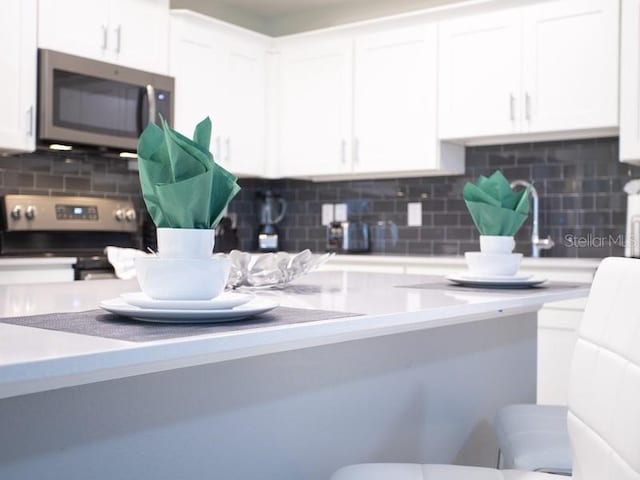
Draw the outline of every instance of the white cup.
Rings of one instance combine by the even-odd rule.
[[[162,228],[157,228],[157,235],[158,256],[168,258],[194,259],[211,257],[215,241],[215,231],[211,229]]]
[[[512,252],[515,246],[515,241],[513,236],[500,236],[480,235],[480,251],[484,253],[496,254],[499,253],[507,254]]]

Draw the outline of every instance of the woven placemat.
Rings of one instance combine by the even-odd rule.
[[[271,327],[357,316],[361,314],[322,310],[285,307],[281,306],[270,311],[247,319],[222,323],[185,323],[173,324],[145,322],[109,313],[100,309],[78,312],[58,313],[19,317],[1,318],[0,322],[10,324],[127,341],[134,342],[144,342],[207,334],[237,331],[262,327]]]

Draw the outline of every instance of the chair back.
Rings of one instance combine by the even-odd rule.
[[[596,274],[579,331],[570,377],[568,426],[573,452],[574,480],[640,480],[640,260],[623,258],[606,258],[601,264]]]

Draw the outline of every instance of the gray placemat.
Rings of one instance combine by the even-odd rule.
[[[0,322],[4,323],[80,334],[134,342],[145,342],[206,334],[236,331],[261,327],[272,327],[356,316],[361,314],[321,310],[284,307],[278,307],[268,312],[243,320],[221,323],[191,324],[187,323],[171,324],[144,322],[109,313],[99,309],[80,312],[58,313],[19,317],[1,318]]]
[[[540,285],[528,286],[506,286],[495,287],[464,285],[455,284],[444,280],[411,285],[398,285],[394,288],[426,289],[424,290],[445,290],[478,292],[499,293],[512,294],[516,295],[538,290],[552,291],[570,289],[575,288],[588,287],[588,284],[580,284],[560,282],[546,282]]]

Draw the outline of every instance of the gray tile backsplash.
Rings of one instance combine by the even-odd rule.
[[[431,177],[358,181],[314,182],[291,180],[240,179],[243,189],[230,205],[230,211],[238,214],[238,231],[242,249],[253,250],[256,246],[254,239],[258,223],[256,194],[267,189],[275,190],[289,202],[288,212],[280,227],[283,248],[294,251],[309,248],[315,251],[325,251],[325,229],[321,224],[321,203],[347,203],[349,219],[362,219],[371,226],[373,253],[408,255],[459,255],[468,250],[478,250],[477,233],[461,197],[462,188],[466,182],[500,168],[509,180],[524,179],[533,181],[540,194],[540,235],[554,238],[556,246],[542,255],[566,257],[600,257],[623,254],[622,245],[618,240],[624,236],[626,213],[626,196],[621,188],[628,179],[640,177],[640,168],[618,163],[618,138],[475,147],[467,148],[467,173],[463,176]],[[31,154],[0,158],[0,193],[34,193],[54,195],[83,195],[132,199],[139,209],[143,208],[137,172],[128,171],[126,161],[114,158],[36,152]],[[422,202],[422,227],[407,227],[407,202]],[[531,229],[529,220],[517,236],[517,250],[529,254]],[[575,246],[580,241],[586,245]]]

